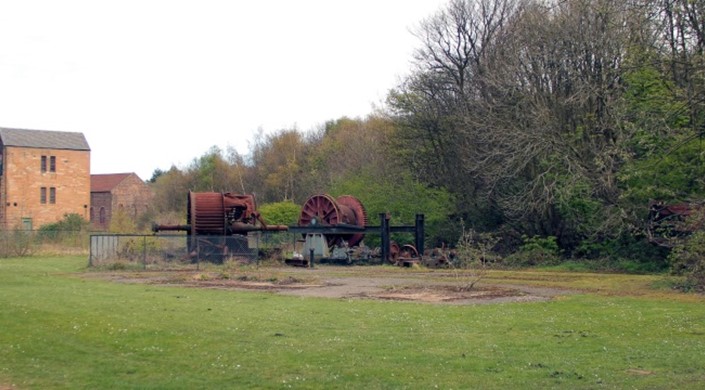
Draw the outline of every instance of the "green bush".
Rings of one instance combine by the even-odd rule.
[[[632,273],[654,273],[666,271],[669,265],[667,259],[669,252],[667,248],[654,245],[644,237],[637,237],[631,234],[624,234],[619,237],[600,241],[590,240],[583,240],[572,253],[572,258],[574,262],[583,264],[585,268],[594,271],[608,271]]]
[[[683,275],[687,278],[681,288],[689,290],[696,290],[701,291],[705,290],[705,231],[697,231],[674,247],[668,257],[671,267],[672,274]]]
[[[266,223],[270,225],[292,225],[297,223],[302,208],[290,201],[285,201],[283,202],[270,203],[261,205],[258,210]]]
[[[62,232],[79,232],[85,230],[88,226],[88,222],[78,214],[73,213],[71,214],[65,214],[63,219],[57,222],[43,225],[39,229],[39,237],[43,239],[58,240],[62,237]]]
[[[554,265],[560,263],[560,250],[555,236],[543,237],[535,236],[531,237],[523,236],[523,242],[518,251],[508,256],[504,260],[504,264],[511,266],[537,266]]]

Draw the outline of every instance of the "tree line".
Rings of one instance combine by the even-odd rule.
[[[367,118],[339,118],[306,133],[290,128],[270,134],[258,133],[247,156],[215,147],[185,167],[156,172],[151,181],[156,193],[155,206],[160,214],[185,210],[187,190],[255,193],[260,204],[282,202],[300,204],[315,193],[350,194],[359,198],[372,214],[389,211],[403,222],[412,222],[417,211],[428,215],[430,245],[453,244],[465,227],[500,235],[498,249],[510,253],[538,237],[552,238],[564,257],[591,259],[637,256],[642,262],[663,263],[668,252],[652,247],[646,234],[650,203],[697,202],[703,199],[705,111],[705,2],[688,0],[454,0],[419,23],[414,32],[419,42],[409,74],[388,94],[386,105]]]

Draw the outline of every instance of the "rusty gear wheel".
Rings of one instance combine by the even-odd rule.
[[[343,224],[365,227],[367,223],[367,218],[365,210],[361,203],[356,198],[346,195],[335,199],[331,196],[326,194],[318,194],[310,197],[304,204],[301,211],[298,223],[299,226],[332,226]],[[353,234],[327,234],[326,239],[329,246],[334,246],[344,240],[350,246],[356,246],[363,238],[365,234],[359,233]]]

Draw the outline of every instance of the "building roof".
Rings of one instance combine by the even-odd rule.
[[[91,151],[83,133],[77,132],[45,131],[47,130],[32,130],[8,128],[0,128],[0,140],[4,146],[25,147],[51,149],[60,149],[86,151]]]
[[[91,174],[91,192],[110,192],[116,187],[124,180],[128,177],[132,175],[137,175],[134,173],[118,173],[114,174]]]

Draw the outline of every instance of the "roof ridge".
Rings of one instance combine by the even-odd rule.
[[[54,131],[52,130],[35,130],[0,127],[0,141],[4,146],[25,147],[48,149],[63,149],[72,150],[91,151],[84,134],[80,132]]]

